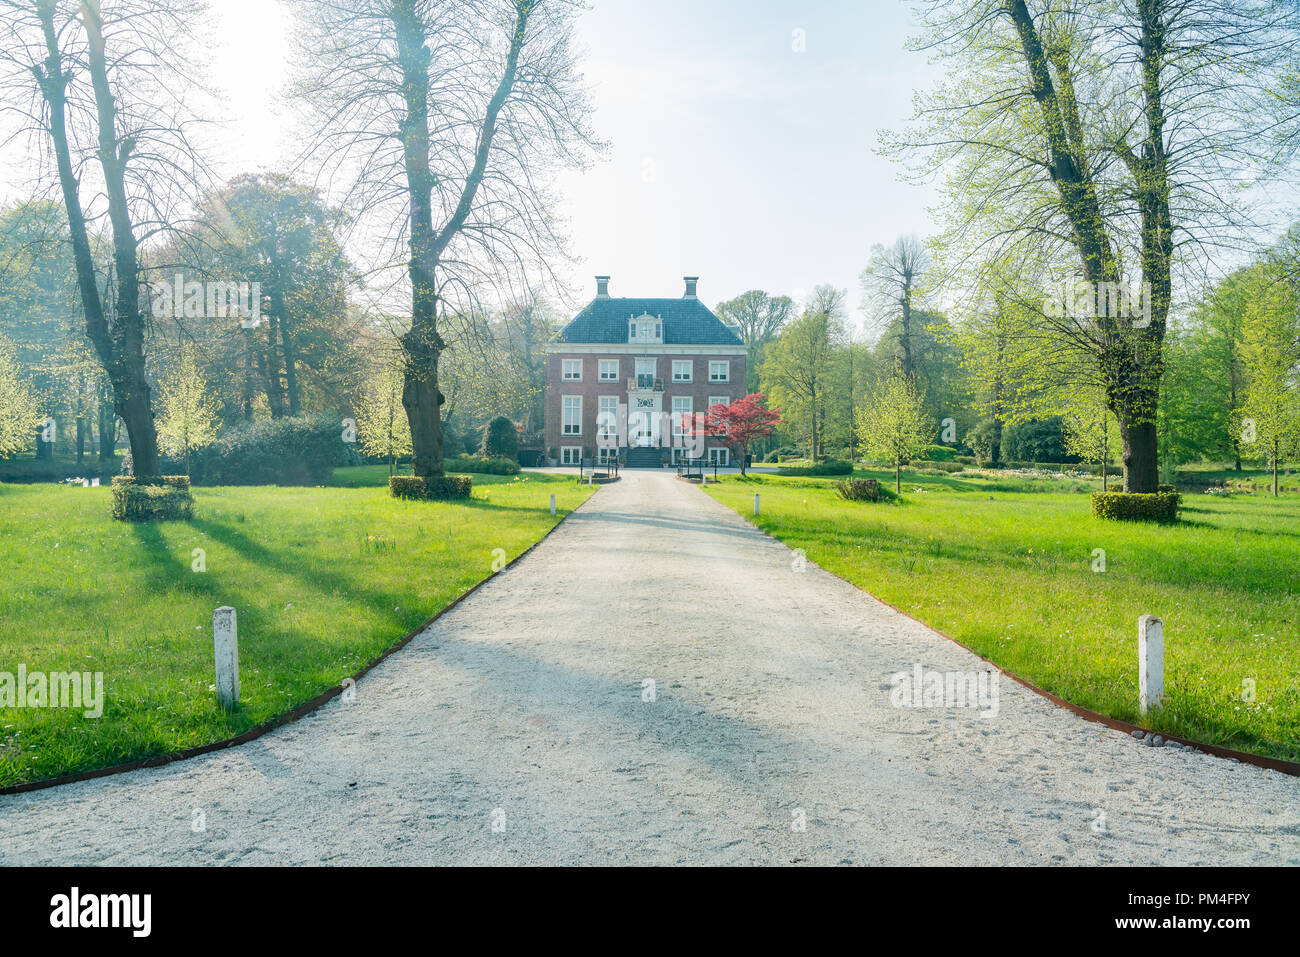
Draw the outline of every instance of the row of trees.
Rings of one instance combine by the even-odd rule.
[[[311,189],[281,176],[249,176],[215,192],[194,138],[194,32],[205,24],[202,5],[184,0],[3,0],[0,82],[10,133],[31,137],[60,196],[59,240],[71,261],[50,278],[73,277],[77,309],[58,312],[79,317],[115,417],[125,424],[136,476],[157,476],[160,463],[149,352],[171,339],[203,342],[202,360],[224,392],[220,405],[251,418],[264,398],[270,416],[292,416],[338,392],[359,364],[344,353],[366,343],[364,321],[396,340],[417,475],[437,476],[443,469],[443,356],[459,336],[484,338],[484,294],[544,281],[561,244],[546,186],[556,168],[582,164],[599,145],[588,128],[589,105],[572,51],[573,6],[560,0],[317,0],[297,5],[301,81],[292,92],[315,134],[304,149],[303,165],[342,187],[337,209]],[[177,294],[199,281],[259,283],[258,321],[159,331],[160,319],[195,318],[172,296],[162,318],[149,290],[172,281]],[[358,317],[346,294],[361,272],[376,288],[378,305]],[[346,223],[367,264],[357,272],[342,254],[337,231]]]
[[[1004,461],[1009,441],[1055,459],[1105,464],[1123,458],[1123,431],[1107,397],[1106,383],[1084,356],[1060,348],[1042,317],[1051,312],[1052,290],[1028,291],[1003,275],[988,283],[986,296],[960,300],[949,316],[934,306],[943,299],[942,274],[925,244],[908,236],[888,247],[877,247],[862,275],[862,310],[869,319],[868,335],[856,336],[848,319],[847,292],[822,286],[802,305],[755,290],[718,306],[719,315],[781,315],[781,322],[739,324],[752,358],[748,376],[784,410],[785,421],[770,445],[796,445],[817,459],[831,455],[855,458],[864,451],[861,422],[878,404],[896,401],[900,382],[907,384],[928,424],[926,443],[961,447],[984,461]],[[1243,458],[1273,467],[1300,453],[1300,295],[1300,241],[1290,233],[1254,261],[1207,288],[1165,329],[1156,427],[1163,470],[1195,460],[1228,461],[1240,470]],[[1033,430],[1056,430],[1051,442],[1025,440]]]

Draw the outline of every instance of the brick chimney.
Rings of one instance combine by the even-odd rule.
[[[699,276],[688,276],[684,277],[685,283],[685,293],[683,298],[690,299],[697,299],[697,294],[696,289]]]
[[[596,276],[597,288],[596,298],[605,299],[609,298],[608,287],[610,276],[607,275],[603,276]]]

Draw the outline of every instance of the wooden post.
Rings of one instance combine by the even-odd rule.
[[[550,496],[550,513],[552,517],[556,515],[556,497],[553,492]]]
[[[754,500],[754,516],[757,517],[759,516],[759,511],[760,507],[759,502],[759,493],[755,493]]]
[[[213,617],[214,648],[217,696],[222,706],[228,709],[239,703],[240,698],[237,632],[237,617],[235,607],[224,606],[215,610]]]
[[[1141,714],[1146,715],[1151,709],[1160,709],[1163,705],[1164,662],[1163,649],[1163,624],[1161,619],[1151,615],[1144,615],[1139,620],[1139,705]]]

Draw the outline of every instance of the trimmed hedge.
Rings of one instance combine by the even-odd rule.
[[[881,489],[878,481],[873,479],[852,478],[845,481],[835,483],[837,493],[845,500],[878,502],[881,498]]]
[[[1112,520],[1158,522],[1164,523],[1177,521],[1181,495],[1168,486],[1162,486],[1158,493],[1096,492],[1091,495],[1091,508],[1093,516]]]
[[[392,476],[389,480],[390,495],[397,498],[420,500],[448,500],[469,498],[472,490],[472,478],[466,475],[445,475],[431,480],[418,476]]]
[[[852,464],[846,461],[831,459],[809,467],[781,467],[776,474],[783,476],[827,476],[850,475],[853,470]]]
[[[182,475],[158,476],[145,485],[138,482],[131,476],[115,476],[112,481],[112,499],[111,514],[114,519],[135,522],[190,520],[194,515],[194,502],[191,494],[189,477]]]
[[[456,457],[444,460],[444,469],[448,471],[500,475],[514,475],[519,473],[520,467],[516,462],[504,457],[490,457],[461,455]]]
[[[336,466],[347,463],[353,454],[343,440],[338,418],[327,415],[260,420],[224,430],[215,443],[192,453],[190,471],[196,483],[204,485],[250,485],[317,486],[327,484]]]

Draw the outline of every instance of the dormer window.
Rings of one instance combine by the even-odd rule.
[[[638,317],[629,317],[629,342],[634,343],[662,344],[663,340],[662,329],[662,322],[659,317],[645,314]]]

